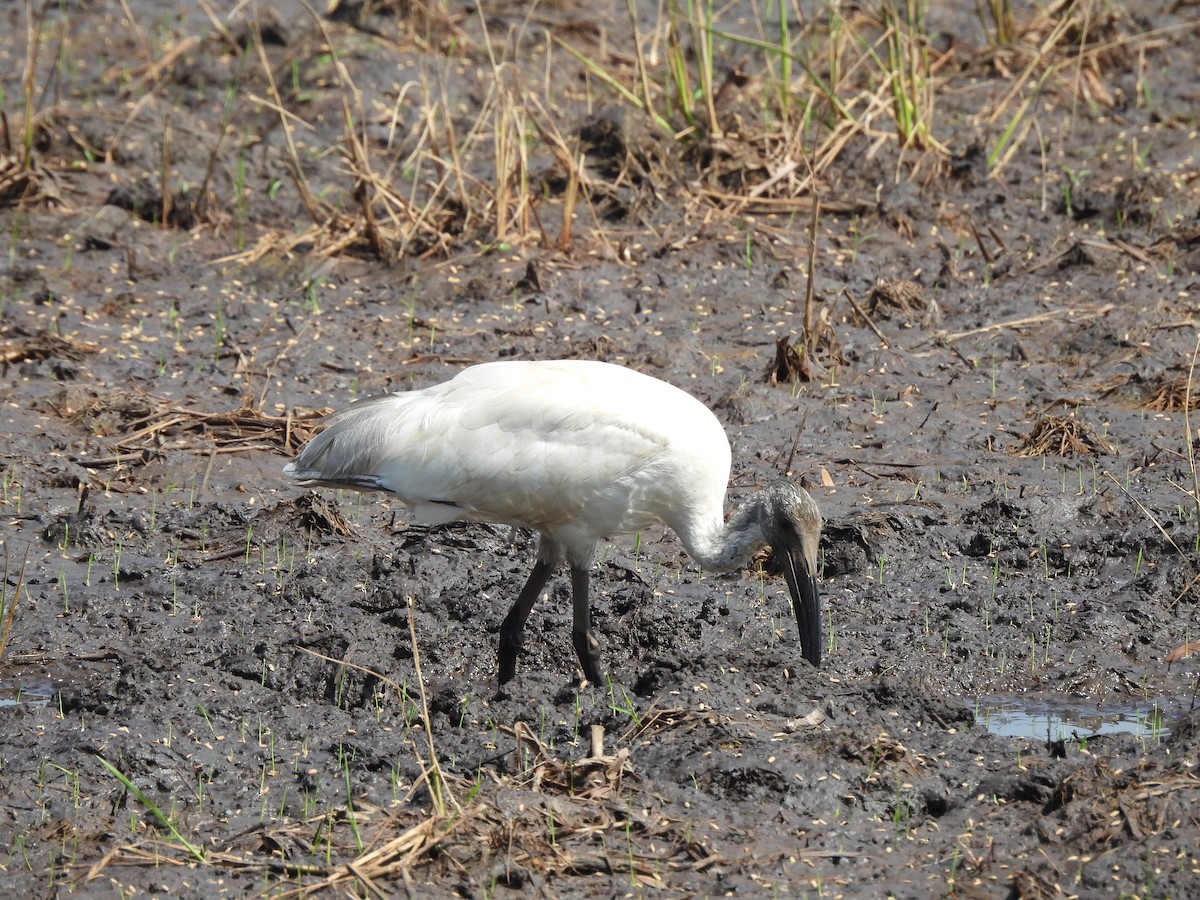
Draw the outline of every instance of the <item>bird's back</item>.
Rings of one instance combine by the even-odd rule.
[[[497,362],[470,367],[448,382],[423,390],[396,394],[355,405],[336,416],[284,471],[304,483],[389,491],[403,499],[419,521],[435,523],[461,519],[536,527],[565,546],[662,523],[679,530],[680,509],[693,516],[720,516],[730,463],[730,449],[723,429],[708,408],[681,389],[624,367],[591,361]]]

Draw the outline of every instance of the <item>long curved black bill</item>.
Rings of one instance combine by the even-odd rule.
[[[804,554],[798,549],[782,552],[785,579],[788,585],[797,619],[803,656],[814,666],[820,666],[822,656],[820,596],[816,577]]]

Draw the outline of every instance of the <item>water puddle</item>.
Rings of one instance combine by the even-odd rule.
[[[54,696],[56,689],[54,685],[49,679],[37,678],[18,678],[4,682],[0,682],[0,708],[15,706],[24,704],[42,706],[47,705]]]
[[[106,657],[96,659],[65,659],[51,660],[28,657],[0,666],[0,709],[24,705],[45,706],[51,703],[58,704],[57,696],[60,691],[69,686],[79,687],[95,680],[109,676],[113,670],[112,661]]]
[[[1098,735],[1130,734],[1157,742],[1170,734],[1170,723],[1190,710],[1192,697],[1173,697],[1121,702],[1099,702],[1078,698],[1055,696],[1013,695],[979,697],[974,706],[976,722],[994,734],[1009,737],[1053,741],[1085,738]]]

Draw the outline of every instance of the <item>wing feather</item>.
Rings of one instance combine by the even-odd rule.
[[[390,491],[400,497],[421,521],[434,522],[469,519],[525,525],[547,531],[583,518],[597,535],[631,530],[651,521],[664,521],[663,511],[686,487],[676,483],[685,475],[712,480],[706,471],[689,471],[688,437],[710,444],[715,433],[724,447],[723,471],[719,452],[715,464],[722,495],[728,472],[728,442],[709,409],[681,390],[623,367],[578,361],[498,363],[471,367],[443,385],[362,402],[333,417],[328,427],[308,444],[284,472],[307,484]],[[696,454],[690,466],[701,469],[713,461]]]

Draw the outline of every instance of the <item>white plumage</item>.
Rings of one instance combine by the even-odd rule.
[[[591,361],[562,360],[530,362],[505,361],[472,366],[442,385],[361,402],[336,415],[283,471],[303,484],[392,492],[408,506],[416,521],[432,524],[461,520],[502,523],[536,529],[541,536],[535,570],[500,628],[500,682],[511,679],[528,614],[554,568],[565,560],[571,568],[574,597],[573,642],[588,681],[602,683],[587,597],[587,573],[599,539],[662,524],[677,532],[687,550],[702,566],[718,570],[734,568],[768,543],[782,555],[800,627],[804,656],[816,665],[820,662],[819,603],[815,574],[821,516],[808,494],[790,482],[778,482],[750,499],[725,523],[723,506],[731,459],[727,437],[714,415],[691,395],[662,381],[620,366]]]

